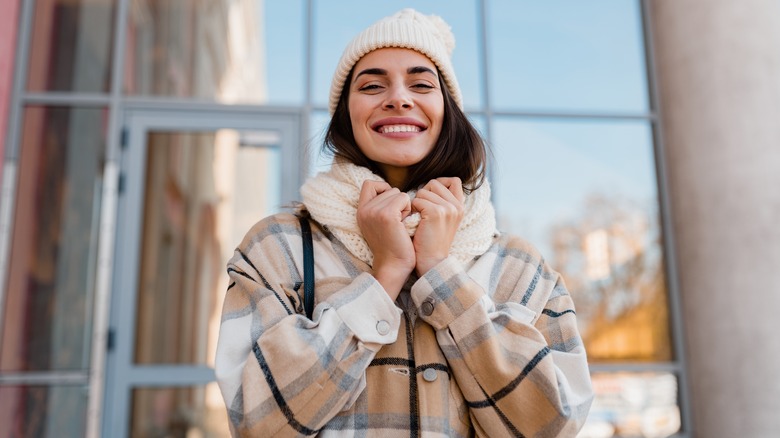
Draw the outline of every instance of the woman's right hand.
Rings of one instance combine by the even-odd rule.
[[[382,181],[365,181],[362,186],[357,208],[357,222],[362,234],[373,254],[373,274],[388,294],[392,300],[396,299],[407,279],[416,265],[416,258],[413,243],[402,221],[411,213],[411,201],[408,195]]]

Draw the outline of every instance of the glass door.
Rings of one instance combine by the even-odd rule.
[[[117,237],[106,382],[106,397],[103,436],[161,437],[166,436],[229,437],[226,412],[212,372],[222,303],[228,282],[224,266],[245,233],[257,221],[295,200],[307,163],[300,146],[300,116],[296,113],[245,111],[221,107],[215,111],[144,109],[129,109],[126,118],[118,210]]]

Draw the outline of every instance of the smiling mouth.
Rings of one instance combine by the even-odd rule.
[[[377,128],[377,132],[382,133],[388,133],[411,132],[420,132],[424,130],[424,129],[420,127],[415,125],[403,124],[396,124],[394,125],[384,125]]]

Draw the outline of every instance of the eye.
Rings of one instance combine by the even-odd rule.
[[[417,83],[412,85],[412,88],[419,90],[425,90],[425,91],[434,89],[435,88],[434,86],[427,83]]]
[[[382,87],[381,85],[373,83],[369,83],[364,85],[359,88],[358,87],[358,91],[368,91],[366,92],[376,91],[380,90]]]

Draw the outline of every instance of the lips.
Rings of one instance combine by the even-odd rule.
[[[411,133],[420,132],[426,130],[427,126],[421,122],[415,119],[406,117],[393,117],[389,118],[385,118],[373,123],[371,127],[374,131],[385,134],[386,133]]]

